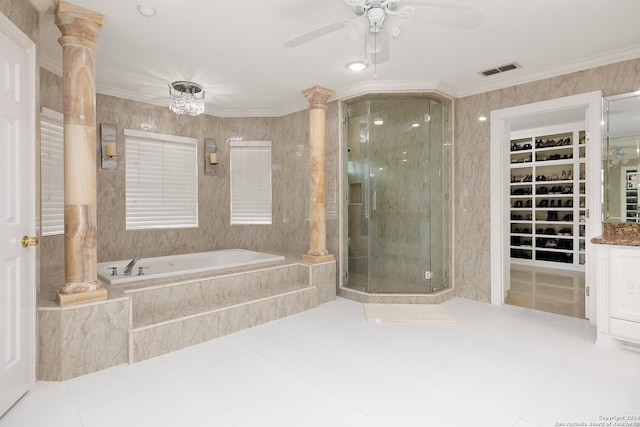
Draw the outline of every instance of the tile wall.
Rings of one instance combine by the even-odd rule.
[[[98,262],[132,258],[136,256],[148,257],[231,248],[243,248],[303,255],[309,248],[309,167],[308,114],[307,110],[276,118],[222,118],[205,115],[196,117],[178,116],[164,107],[98,94],[97,99],[97,123],[114,124],[117,129],[118,170],[103,170],[97,165],[98,241]],[[203,138],[213,138],[217,140],[219,162],[215,176],[205,176],[203,169],[199,167],[199,227],[192,229],[170,229],[154,231],[125,231],[125,146],[122,132],[123,128],[193,137],[198,140],[200,160],[204,164]],[[233,138],[272,141],[273,181],[273,225],[231,226],[229,215],[229,140]],[[328,110],[328,116],[332,123],[329,127],[327,141],[327,170],[336,172],[327,176],[327,199],[334,207],[328,214],[328,247],[332,253],[336,253],[338,240],[337,195],[338,145],[337,103],[333,103]],[[64,280],[64,242],[61,236],[44,238],[41,250],[41,299],[51,300]],[[41,105],[58,111],[62,111],[62,88],[61,77],[41,68]]]
[[[490,120],[483,122],[476,120],[480,116],[490,116],[490,111],[599,90],[603,91],[603,96],[640,90],[640,58],[627,61],[599,67],[462,98],[456,99],[454,136],[455,188],[454,204],[455,216],[454,245],[455,285],[458,296],[488,302],[490,298],[491,285],[490,280],[490,171],[486,166],[490,161]]]

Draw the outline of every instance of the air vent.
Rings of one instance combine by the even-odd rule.
[[[486,77],[496,74],[520,68],[520,65],[515,62],[512,63],[493,68],[482,71],[478,73]]]

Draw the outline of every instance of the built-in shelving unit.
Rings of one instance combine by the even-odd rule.
[[[510,158],[511,175],[510,190],[510,249],[512,262],[565,268],[584,269],[585,254],[586,183],[585,178],[586,154],[585,131],[577,128],[567,129],[536,129],[524,137],[522,133],[512,135]]]
[[[624,171],[626,185],[623,189],[623,195],[622,217],[626,219],[626,222],[633,222],[635,223],[640,222],[640,211],[638,207],[638,171],[635,169],[628,169]]]

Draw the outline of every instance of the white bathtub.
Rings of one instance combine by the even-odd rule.
[[[284,256],[263,253],[240,249],[229,249],[217,251],[148,258],[141,258],[134,266],[129,276],[124,276],[124,269],[131,260],[98,263],[98,278],[104,283],[112,285],[157,278],[161,278],[216,270],[228,268],[253,265],[284,260]],[[115,267],[118,275],[113,275],[113,267]],[[143,274],[139,274],[140,270]]]

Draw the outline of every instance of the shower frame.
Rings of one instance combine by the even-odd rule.
[[[339,190],[342,203],[340,219],[340,241],[341,251],[338,295],[347,298],[362,302],[413,303],[440,303],[455,296],[453,279],[454,275],[453,264],[453,220],[454,216],[452,198],[454,185],[453,154],[453,99],[445,97],[440,94],[430,92],[428,93],[410,93],[368,94],[340,102],[340,181]],[[423,101],[426,105],[433,101],[441,103],[446,117],[441,141],[443,150],[448,149],[447,165],[448,169],[448,193],[443,201],[448,207],[447,227],[444,236],[447,240],[444,267],[447,271],[446,287],[433,292],[422,292],[408,291],[398,292],[385,290],[374,292],[369,289],[357,289],[347,286],[349,263],[348,217],[350,200],[355,196],[349,184],[349,175],[347,171],[348,151],[349,142],[346,133],[348,129],[348,123],[347,112],[350,107],[361,102],[373,102],[387,100],[399,101],[403,98],[415,101]],[[369,210],[372,200],[362,200]],[[372,122],[374,117],[367,118]]]

